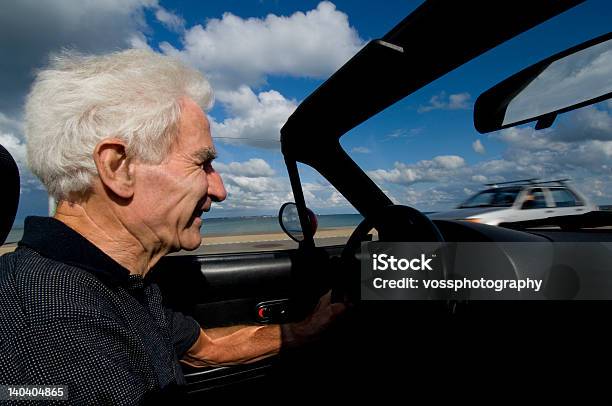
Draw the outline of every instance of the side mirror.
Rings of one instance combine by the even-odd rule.
[[[282,205],[279,211],[279,222],[281,227],[286,234],[295,241],[299,242],[303,241],[304,237],[296,204],[292,202],[289,202]],[[312,230],[312,235],[314,235],[318,226],[318,221],[316,215],[309,209],[307,209],[309,222]]]
[[[605,100],[612,97],[612,33],[608,33],[550,57],[510,77],[482,94],[476,101],[474,109],[474,123],[478,132],[485,133],[537,120],[536,129],[550,128],[558,114]]]

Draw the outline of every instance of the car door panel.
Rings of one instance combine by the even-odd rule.
[[[238,324],[273,323],[299,319],[308,313],[318,298],[318,294],[328,286],[330,270],[329,259],[340,255],[342,246],[316,248],[307,255],[298,250],[277,251],[254,253],[181,256],[170,256],[162,259],[151,274],[151,279],[160,286],[166,306],[194,317],[203,327],[207,328]],[[187,391],[194,396],[204,393],[223,391],[238,384],[243,388],[272,375],[276,361],[274,357],[253,364],[225,367],[201,368],[183,367],[187,383]],[[268,303],[284,305],[285,313],[282,318],[275,317],[261,318],[257,309]]]
[[[214,314],[223,313],[230,318],[223,317],[223,324],[234,324],[238,322],[257,322],[256,305],[262,302],[274,300],[301,299],[305,292],[314,293],[307,290],[325,282],[326,264],[330,257],[339,254],[339,247],[318,248],[307,257],[298,250],[292,250],[237,254],[226,254],[165,257],[152,273],[152,278],[160,287],[168,306],[178,311],[182,311],[192,315],[203,324],[212,327],[220,324],[210,321]]]

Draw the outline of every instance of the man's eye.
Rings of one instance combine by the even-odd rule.
[[[211,162],[209,161],[203,163],[199,166],[201,166],[203,170],[208,171],[212,168]]]

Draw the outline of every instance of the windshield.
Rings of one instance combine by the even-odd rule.
[[[609,174],[612,145],[612,101],[608,100],[559,115],[550,128],[536,131],[534,123],[514,127],[482,135],[474,129],[473,106],[478,96],[503,79],[549,56],[608,31],[604,26],[593,22],[591,12],[595,13],[594,4],[568,11],[576,20],[585,22],[586,31],[568,36],[558,35],[565,31],[561,20],[553,19],[544,26],[515,38],[449,73],[412,94],[358,126],[340,138],[342,147],[380,189],[396,204],[408,205],[426,213],[450,213],[458,207],[510,207],[517,202],[516,209],[490,223],[534,220],[547,217],[586,213],[612,204],[612,185]],[[559,197],[546,194],[547,201],[559,200],[553,211],[548,207],[522,211],[519,190],[506,186],[494,189],[485,184],[499,184],[529,179],[542,182],[566,178],[584,199],[582,210],[577,211],[568,196]],[[515,57],[527,49],[528,53],[521,58]]]
[[[511,207],[520,191],[519,187],[511,189],[489,190],[481,192],[470,198],[459,206],[459,208],[486,207]]]

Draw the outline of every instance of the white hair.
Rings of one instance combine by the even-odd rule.
[[[79,54],[71,51],[65,51],[51,58],[49,67],[40,71],[26,100],[25,113],[28,164],[33,173],[38,176],[51,195],[57,199],[68,199],[73,192],[82,195],[87,193],[97,172],[93,158],[94,149],[101,140],[112,137],[121,139],[126,143],[128,155],[149,163],[160,163],[165,159],[177,135],[181,109],[180,101],[187,96],[207,110],[214,100],[211,87],[201,73],[184,65],[176,59],[158,54],[152,51],[132,49],[99,56]]]

